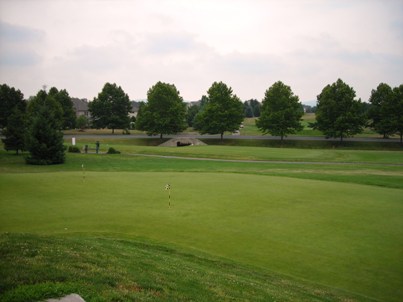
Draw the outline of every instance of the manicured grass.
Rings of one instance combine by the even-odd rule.
[[[266,301],[321,301],[377,299],[387,301],[400,301],[403,297],[403,268],[400,251],[403,244],[403,179],[402,152],[385,151],[320,150],[209,146],[178,148],[139,146],[132,139],[101,141],[101,147],[107,145],[123,152],[119,155],[68,154],[66,164],[50,166],[26,166],[22,157],[0,151],[0,234],[0,301],[19,296],[21,301],[45,299],[47,294],[62,294],[74,291],[81,293],[90,301],[161,300],[192,300],[219,301],[232,299]],[[168,207],[168,197],[164,187],[167,182],[172,185],[172,207]],[[174,155],[186,158],[159,158],[131,154]],[[261,162],[231,162],[218,159],[255,160]],[[93,141],[78,139],[79,146]],[[185,157],[198,157],[206,160],[190,160]],[[26,293],[38,298],[23,298]]]
[[[395,302],[402,298],[402,264],[399,250],[403,243],[403,222],[402,190],[329,182],[266,176],[222,173],[152,172],[86,172],[85,182],[81,172],[64,172],[60,173],[0,173],[0,190],[2,194],[0,232],[27,232],[45,235],[102,236],[131,239],[141,237],[180,248],[203,252],[235,261],[371,297]],[[163,189],[166,182],[172,185],[172,208],[168,207],[167,192]]]

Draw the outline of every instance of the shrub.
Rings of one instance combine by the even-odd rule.
[[[68,152],[73,153],[81,153],[79,148],[76,146],[69,146],[68,148]]]
[[[119,154],[122,152],[118,151],[112,147],[110,147],[107,152],[107,154]]]

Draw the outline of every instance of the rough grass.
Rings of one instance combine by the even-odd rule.
[[[65,295],[74,292],[79,294],[87,301],[230,301],[370,301],[370,299],[357,295],[280,275],[201,254],[194,251],[190,253],[140,240],[116,239],[101,237],[42,236],[26,234],[2,234],[0,238],[0,271],[1,301],[37,301]]]

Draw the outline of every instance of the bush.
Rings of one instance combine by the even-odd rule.
[[[120,154],[121,152],[116,150],[112,147],[110,147],[107,152],[107,154]]]
[[[68,148],[68,152],[73,153],[81,153],[79,148],[76,146],[69,146]]]

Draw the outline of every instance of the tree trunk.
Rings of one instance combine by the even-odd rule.
[[[223,140],[224,131],[223,133],[222,131],[221,136],[221,140]]]
[[[341,133],[340,140],[340,142],[343,142],[343,133]]]
[[[161,132],[160,137],[161,140],[163,138],[163,134]]]
[[[112,128],[112,134],[114,134],[114,128]]]
[[[281,142],[283,142],[284,135],[282,133],[281,136]]]

